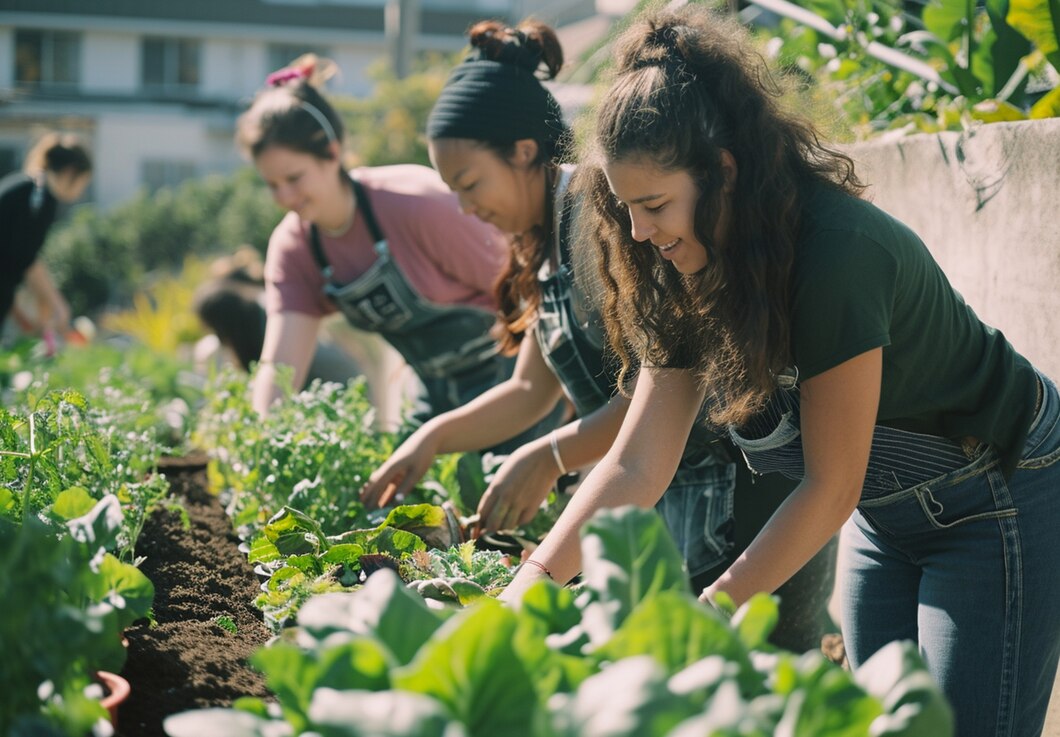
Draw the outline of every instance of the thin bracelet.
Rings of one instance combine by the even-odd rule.
[[[545,566],[539,562],[530,558],[529,558],[522,562],[525,564],[529,564],[538,568],[546,574],[551,580],[555,580],[550,570]]]
[[[553,430],[550,434],[550,446],[555,463],[559,470],[561,475],[566,475],[568,472],[559,452],[558,443],[557,431]]]

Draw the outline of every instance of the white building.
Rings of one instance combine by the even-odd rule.
[[[343,75],[329,83],[329,92],[365,96],[370,90],[367,66],[394,53],[394,17],[414,18],[411,51],[455,51],[465,44],[464,32],[473,21],[491,16],[512,22],[531,14],[555,24],[586,17],[594,11],[594,0],[0,0],[0,174],[18,168],[31,141],[47,128],[77,132],[87,139],[93,151],[95,168],[90,198],[104,209],[130,197],[142,186],[150,190],[209,173],[230,171],[242,164],[233,142],[234,121],[269,72],[310,50],[337,61]]]

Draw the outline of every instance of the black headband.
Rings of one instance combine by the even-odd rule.
[[[483,141],[510,141],[529,139],[554,143],[567,132],[558,102],[529,69],[513,64],[475,58],[469,58],[454,69],[429,115],[426,130],[429,139],[462,138]]]

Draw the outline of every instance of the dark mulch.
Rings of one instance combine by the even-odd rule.
[[[205,458],[168,459],[163,466],[175,497],[183,502],[191,523],[186,530],[180,514],[161,509],[146,522],[136,553],[146,557],[141,569],[155,585],[155,627],[142,622],[128,630],[128,659],[122,674],[131,684],[131,695],[119,708],[118,729],[119,737],[165,737],[161,722],[167,716],[191,709],[229,705],[239,696],[269,696],[261,676],[247,665],[247,658],[271,637],[252,601],[259,592],[257,577],[237,547],[239,542],[219,501],[206,490]],[[233,634],[214,622],[218,616],[229,616],[238,629]]]

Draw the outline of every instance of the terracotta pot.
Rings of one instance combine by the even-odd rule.
[[[101,705],[108,710],[111,724],[117,729],[118,706],[127,699],[130,693],[130,685],[128,681],[119,675],[104,671],[97,671],[95,677],[104,687],[107,693],[101,701]]]

